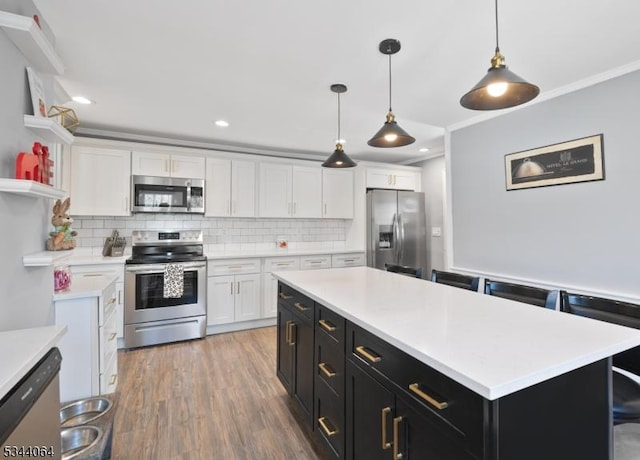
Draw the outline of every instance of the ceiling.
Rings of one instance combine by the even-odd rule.
[[[70,95],[83,95],[95,101],[93,105],[64,104],[75,109],[83,130],[104,130],[242,148],[256,148],[266,151],[327,156],[333,152],[337,131],[337,96],[328,89],[333,82],[345,83],[349,90],[341,96],[341,129],[347,155],[360,160],[408,163],[443,151],[444,128],[480,115],[461,107],[458,99],[486,74],[495,46],[494,4],[492,0],[406,0],[395,2],[376,0],[246,0],[242,1],[200,0],[92,0],[33,0],[56,37],[56,48],[67,69],[58,81]],[[640,2],[625,0],[503,0],[499,5],[500,48],[511,71],[540,86],[542,94],[640,60]],[[382,126],[388,106],[388,58],[377,50],[380,40],[396,37],[403,44],[400,52],[392,57],[393,110],[400,126],[416,138],[416,143],[402,148],[382,149],[369,147],[365,142]],[[230,127],[220,129],[213,124],[218,119],[228,120]],[[418,148],[430,148],[429,154],[419,152]]]

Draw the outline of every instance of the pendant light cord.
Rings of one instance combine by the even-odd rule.
[[[495,0],[495,19],[496,39],[496,52],[499,52],[498,30],[498,0]]]
[[[340,114],[340,93],[337,93],[338,99],[337,105],[338,107],[338,136],[336,141],[337,143],[341,143],[341,137],[340,127],[341,123]]]
[[[389,112],[393,111],[392,110],[392,102],[391,104],[392,98],[392,83],[391,64],[391,54],[388,55],[389,59],[389,107]]]

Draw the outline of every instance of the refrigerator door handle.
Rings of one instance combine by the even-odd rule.
[[[399,228],[398,223],[399,219],[399,215],[394,213],[392,220],[393,243],[394,261],[395,265],[399,264]]]
[[[397,259],[399,265],[402,265],[401,257],[404,252],[405,244],[404,245],[405,239],[405,233],[404,224],[402,218],[402,214],[398,213],[397,223],[398,225],[398,232],[399,236],[398,241],[398,255]]]

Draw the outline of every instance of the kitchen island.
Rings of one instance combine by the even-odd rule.
[[[399,458],[420,458],[425,453],[439,459],[559,459],[574,458],[600,460],[611,458],[611,355],[640,345],[640,331],[365,267],[308,271],[282,272],[273,275],[281,281],[279,313],[279,374],[286,375],[286,360],[281,360],[281,352],[293,347],[294,375],[290,390],[300,403],[309,423],[337,458]],[[306,333],[302,314],[313,319],[314,334]],[[331,405],[332,417],[324,415]],[[328,360],[334,360],[327,373]],[[311,382],[304,389],[299,383]],[[303,375],[310,370],[311,380]]]

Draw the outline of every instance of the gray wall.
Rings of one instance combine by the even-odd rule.
[[[632,299],[640,298],[639,268],[640,256],[640,215],[638,202],[640,198],[640,154],[636,137],[640,121],[640,71],[623,76],[515,111],[451,133],[450,153],[452,190],[453,268],[496,276],[501,276]],[[600,133],[604,135],[605,180],[512,191],[505,191],[504,155]]]
[[[52,202],[47,199],[27,197],[0,192],[0,215],[3,220],[0,233],[0,331],[53,324],[51,301],[53,290],[52,267],[34,268],[25,268],[22,263],[22,255],[44,250],[44,244],[50,223]],[[0,90],[2,94],[0,108],[0,178],[13,178],[15,171],[15,157],[21,151],[30,151],[36,135],[24,127],[23,114],[33,114],[25,69],[29,64],[4,33],[0,33]],[[2,10],[29,14],[30,7],[35,12],[32,2],[27,0],[19,2],[0,2]],[[53,83],[52,77],[40,74],[50,94]]]
[[[444,205],[445,195],[444,191],[445,171],[445,161],[444,156],[440,156],[412,165],[423,168],[421,180],[422,190],[425,194],[426,221],[427,231],[427,273],[430,273],[432,269],[445,270],[445,246]],[[433,228],[440,228],[441,236],[433,236]]]

